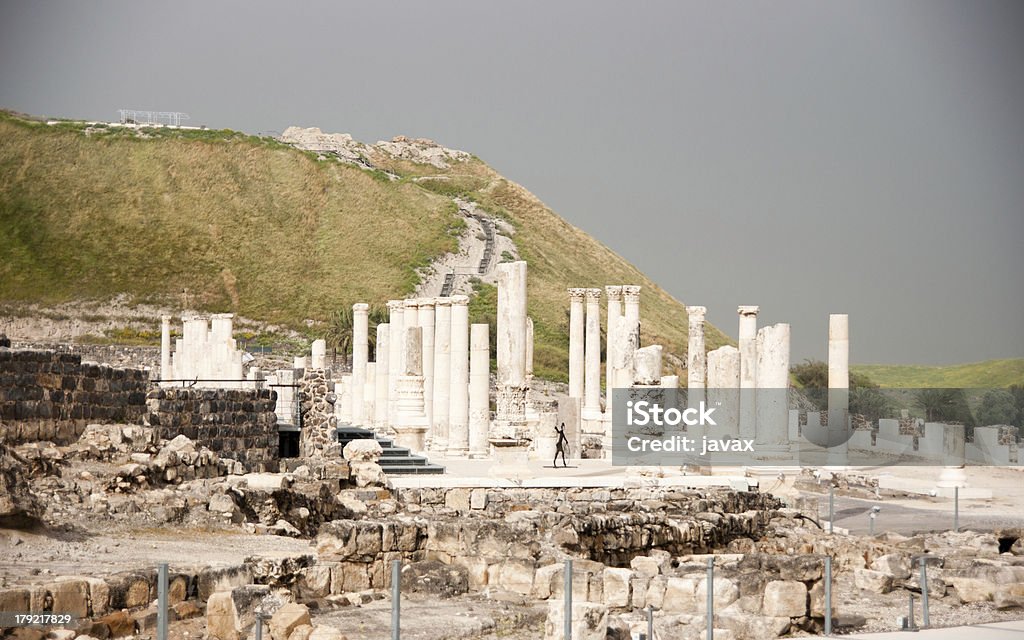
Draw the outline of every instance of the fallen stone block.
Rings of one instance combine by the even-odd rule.
[[[310,617],[308,608],[304,605],[296,603],[287,603],[281,607],[274,613],[269,622],[270,633],[273,640],[287,640],[293,631],[298,627],[304,625],[311,625]]]
[[[608,608],[602,604],[591,602],[575,602],[571,605],[572,627],[571,637],[575,640],[606,640],[608,624]],[[544,640],[561,640],[564,636],[564,621],[565,609],[564,602],[560,600],[550,600],[548,612],[544,627]]]
[[[774,617],[784,617],[793,618],[807,615],[807,601],[808,593],[806,585],[802,582],[792,581],[772,581],[767,584],[764,595],[762,608],[765,616]]]

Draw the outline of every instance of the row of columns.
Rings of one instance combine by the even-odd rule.
[[[417,429],[423,425],[422,441],[415,444],[417,451],[428,450],[446,456],[484,455],[489,417],[488,384],[471,399],[469,298],[461,295],[452,297],[394,300],[388,302],[388,321],[376,327],[376,362],[368,362],[368,304],[353,304],[353,361],[351,378],[339,394],[339,417],[359,426],[371,426],[381,434],[396,428]],[[472,329],[484,351],[477,378],[487,384],[489,380],[488,325],[475,325]],[[471,401],[475,401],[476,421],[471,425]],[[411,417],[419,408],[423,409],[421,417]],[[471,427],[476,431],[471,438]]]
[[[602,420],[601,395],[601,342],[600,299],[603,291],[598,288],[570,288],[569,395],[582,400],[582,411],[584,420]],[[612,408],[611,389],[632,386],[634,379],[633,354],[639,347],[640,316],[639,311],[640,286],[630,285],[611,285],[604,288],[608,299],[605,350],[605,377],[606,398],[604,410],[609,416]]]

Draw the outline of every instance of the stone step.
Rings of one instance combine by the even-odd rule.
[[[445,472],[444,467],[430,462],[425,456],[412,454],[408,448],[396,446],[391,438],[377,435],[369,429],[346,424],[336,428],[335,438],[343,447],[351,441],[362,439],[375,439],[381,445],[383,452],[378,462],[385,473],[394,474],[441,474]]]

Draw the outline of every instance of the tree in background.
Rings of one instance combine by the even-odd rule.
[[[892,411],[892,401],[880,390],[878,385],[865,375],[850,372],[850,382],[849,410],[851,414],[858,414],[871,421],[891,416]],[[805,360],[802,364],[791,366],[791,374],[804,395],[818,410],[825,411],[828,407],[828,364],[819,360]]]
[[[353,345],[354,318],[352,306],[346,305],[334,311],[329,315],[326,328],[321,336],[332,351],[332,363],[337,365],[338,353],[343,354],[343,364],[347,367],[351,368],[351,357]],[[390,318],[386,307],[375,305],[368,310],[368,333],[369,357],[372,362],[376,360],[376,328],[378,324],[387,323]]]
[[[995,425],[1010,425],[1019,426],[1020,422],[1019,410],[1017,406],[1017,399],[1012,391],[996,389],[987,391],[984,395],[977,412],[977,423],[984,426]]]

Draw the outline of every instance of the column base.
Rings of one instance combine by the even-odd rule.
[[[490,470],[490,476],[512,479],[522,479],[533,475],[528,464],[528,452],[530,441],[525,439],[514,438],[494,439],[490,440],[496,464]]]
[[[426,452],[426,438],[427,426],[425,422],[421,425],[400,425],[395,427],[395,443],[399,446],[405,447],[414,453],[421,454]]]

